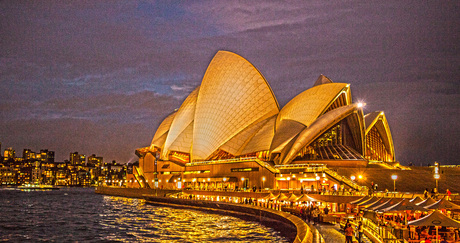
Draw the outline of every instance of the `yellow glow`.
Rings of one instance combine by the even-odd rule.
[[[358,179],[363,179],[363,176],[362,175],[358,175]]]
[[[399,177],[397,175],[393,175],[390,177],[394,180],[395,180]]]
[[[262,181],[265,181],[267,179],[264,177],[262,177]]]
[[[350,179],[354,181],[356,178],[353,174],[350,178],[352,178]]]

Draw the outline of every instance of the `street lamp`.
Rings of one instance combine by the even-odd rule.
[[[394,174],[394,175],[391,176],[392,179],[394,183],[394,191],[396,191],[395,182],[397,180],[398,176]]]
[[[436,181],[436,194],[438,191],[438,180],[440,179],[439,168],[439,164],[440,163],[436,162],[434,164],[435,168],[434,166],[434,178]]]
[[[357,178],[353,175],[350,177],[352,181],[353,181]]]
[[[434,174],[434,178],[436,181],[436,192],[438,192],[438,180],[440,179],[440,175],[438,174]]]
[[[262,177],[263,185],[262,189],[264,189],[264,183],[266,179],[265,177]]]

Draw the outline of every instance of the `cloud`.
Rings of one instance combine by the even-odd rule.
[[[168,113],[179,107],[185,96],[199,84],[213,55],[219,50],[228,50],[241,55],[255,65],[268,81],[281,106],[312,85],[321,73],[338,82],[351,83],[353,98],[366,100],[366,109],[385,110],[395,139],[397,157],[404,163],[436,159],[460,164],[451,145],[458,144],[458,129],[454,122],[458,119],[459,96],[458,75],[460,26],[456,2],[429,2],[415,5],[409,2],[387,1],[381,3],[327,2],[322,1],[290,3],[272,1],[244,2],[206,2],[196,1],[177,4],[137,1],[109,4],[102,2],[35,2],[1,1],[0,6],[0,101],[1,121],[13,130],[2,130],[2,143],[22,147],[19,139],[40,143],[39,136],[70,136],[79,136],[77,131],[71,134],[60,129],[55,133],[45,133],[48,123],[78,131],[85,137],[91,131],[110,141],[111,131],[127,130],[132,134],[122,133],[133,146],[138,147],[138,141],[148,141],[153,135],[155,128]],[[108,150],[109,145],[100,146],[101,138],[94,142],[89,138],[84,141],[95,150]],[[130,125],[139,129],[149,127],[141,136],[151,137],[138,140],[138,131],[131,130]],[[132,150],[115,153],[126,159]],[[69,141],[65,150],[76,150]],[[10,131],[14,131],[13,135],[3,136]],[[430,143],[429,150],[422,142]]]

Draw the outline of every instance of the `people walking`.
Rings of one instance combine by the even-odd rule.
[[[362,241],[362,237],[364,232],[364,228],[362,222],[363,221],[359,221],[358,226],[358,243],[361,243]]]
[[[354,231],[352,225],[351,227],[351,223],[347,223],[347,224],[344,231],[345,231],[345,236],[346,240],[345,243],[353,243],[353,239]]]
[[[314,224],[319,223],[319,217],[321,212],[320,211],[318,208],[319,207],[315,207],[313,210],[312,214],[314,222]]]

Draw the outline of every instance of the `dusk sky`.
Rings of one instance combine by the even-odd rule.
[[[179,106],[188,94],[199,84],[210,61],[219,49],[237,53],[253,64],[264,76],[272,88],[281,107],[298,94],[311,87],[321,73],[335,82],[350,83],[354,102],[362,101],[367,103],[364,113],[383,109],[389,122],[395,146],[396,159],[403,164],[413,163],[417,165],[438,162],[442,164],[460,164],[460,158],[457,154],[460,149],[460,1],[303,1],[293,2],[271,1],[160,1],[0,1],[0,141],[3,149],[13,147],[20,158],[25,147],[36,151],[47,149],[55,151],[57,162],[69,158],[69,153],[77,151],[82,154],[103,156],[106,163],[115,160],[122,163],[136,160],[135,149],[149,145],[161,120]]]

